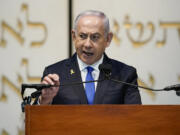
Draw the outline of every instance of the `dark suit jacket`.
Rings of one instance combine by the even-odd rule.
[[[122,84],[119,84],[109,80],[104,80],[106,81],[100,82],[97,85],[94,101],[94,104],[141,104],[141,100],[140,96],[139,91],[137,88],[130,86]],[[82,82],[81,76],[76,56],[76,54],[74,54],[72,58],[64,60],[54,64],[47,67],[46,67],[44,72],[43,77],[50,73],[55,73],[59,75],[60,79],[60,84],[63,84],[75,82]],[[52,104],[87,104],[87,99],[83,85],[84,84],[79,84],[81,85],[74,85],[64,86],[60,87],[58,94],[54,98]],[[119,80],[130,83],[137,84],[137,76],[136,69],[130,66],[124,64],[118,61],[108,58],[105,53],[103,63],[107,63],[112,65],[112,71],[111,78]],[[100,71],[99,79],[104,79],[104,75]]]

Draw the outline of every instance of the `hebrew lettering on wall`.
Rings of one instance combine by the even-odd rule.
[[[22,17],[17,16],[16,22],[17,24],[12,26],[6,19],[0,20],[0,51],[4,51],[5,52],[10,48],[13,46],[17,47],[16,51],[20,54],[20,50],[26,49],[27,47],[31,48],[38,49],[43,46],[46,41],[48,37],[48,33],[47,28],[44,22],[34,20],[30,20],[31,11],[29,9],[27,4],[22,4],[19,10],[21,14],[25,15]],[[17,62],[20,61],[18,70],[11,69],[15,74],[12,76],[8,76],[5,72],[1,72],[0,75],[0,103],[7,104],[9,101],[11,97],[6,91],[11,91],[14,95],[15,96],[21,100],[21,85],[23,82],[30,83],[40,83],[40,76],[38,75],[32,75],[30,71],[32,66],[28,63],[33,59],[26,58],[23,54],[20,59],[14,60],[16,59],[12,59],[12,61],[17,61]],[[42,36],[38,36],[43,38],[36,39],[32,39],[30,42],[26,42],[26,41],[29,37],[24,34],[27,30],[28,28],[32,34],[36,33],[36,30],[41,31]],[[17,134],[19,135],[23,135],[24,133],[24,128],[17,126]],[[0,131],[0,134],[5,135],[10,135],[9,131],[5,130],[7,129],[2,129],[2,131]],[[17,43],[13,44],[10,44],[10,40],[13,40]],[[7,61],[7,62],[2,64],[8,65],[6,66],[8,67],[9,66],[8,62],[12,62],[11,61]],[[24,124],[24,119],[23,117],[21,118],[22,124]]]
[[[169,29],[173,29],[177,31],[178,38],[180,39],[180,22],[168,21],[159,21],[159,25],[156,29],[154,22],[153,24],[153,21],[149,21],[147,24],[143,24],[143,23],[137,20],[133,21],[131,20],[129,15],[126,15],[124,19],[124,24],[123,24],[120,22],[118,22],[117,18],[113,19],[113,25],[112,30],[114,35],[113,40],[116,45],[120,45],[121,38],[119,35],[122,29],[125,29],[126,33],[122,33],[126,35],[128,39],[131,43],[133,47],[138,48],[139,48],[146,45],[154,40],[156,40],[155,46],[159,47],[163,47],[166,43],[168,38],[168,31]],[[154,34],[158,31],[162,32],[161,33],[161,39],[156,38]],[[134,33],[130,32],[132,31],[136,31]]]

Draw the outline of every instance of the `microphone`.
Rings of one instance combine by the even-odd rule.
[[[99,66],[99,70],[103,73],[104,73],[106,79],[110,79],[111,74],[112,70],[112,65],[108,64],[100,64]]]
[[[44,84],[22,84],[21,87],[22,90],[21,91],[22,98],[23,98],[24,92],[26,88],[33,88],[38,90],[36,91],[32,93],[31,92],[31,97],[34,98],[39,97],[37,96],[41,95],[41,93],[42,89],[54,87],[66,86],[71,85],[72,86],[73,85],[77,85],[85,83],[100,82],[104,81],[104,79],[102,80],[97,80],[91,81],[79,82],[75,82],[63,84],[58,85]]]
[[[168,91],[173,90],[177,91],[176,92],[176,95],[179,96],[180,96],[180,84],[175,84],[177,85],[173,85],[165,87],[164,90]]]
[[[99,66],[99,70],[104,73],[106,78],[110,80],[118,83],[122,83],[123,84],[132,86],[138,88],[142,88],[147,90],[156,91],[167,91],[174,90],[176,91],[176,95],[179,96],[180,96],[180,84],[173,85],[166,87],[163,89],[155,89],[147,87],[145,87],[129,83],[123,81],[117,80],[110,78],[110,77],[112,70],[112,65],[108,64],[100,64]]]
[[[164,90],[168,90],[166,91],[173,90],[180,90],[180,84],[175,84],[177,85],[173,85],[165,87]]]
[[[59,87],[58,86],[49,84],[22,84],[21,86],[22,88],[21,93],[22,97],[23,97],[25,89],[28,88],[32,88],[37,89],[37,90],[38,91],[34,92],[30,95],[34,98],[40,95],[42,93],[38,92],[36,92],[39,91],[40,91],[45,88],[55,87]]]
[[[157,90],[150,88],[137,85],[133,84],[118,80],[116,80],[112,78],[110,78],[110,77],[112,70],[112,65],[108,64],[100,64],[99,66],[99,70],[105,74],[106,79],[108,79],[117,83],[122,83],[123,84],[132,86],[137,88],[137,87],[150,90],[153,91],[162,91],[158,89]]]
[[[22,84],[22,88],[31,88],[40,89],[49,88],[53,86],[54,85],[46,84]]]

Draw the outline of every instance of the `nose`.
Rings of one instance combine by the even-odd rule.
[[[92,44],[90,38],[88,37],[85,41],[84,46],[88,48],[91,48],[92,46]]]

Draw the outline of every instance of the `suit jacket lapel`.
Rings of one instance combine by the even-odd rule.
[[[102,104],[103,102],[104,95],[106,90],[109,89],[107,88],[112,86],[109,86],[109,82],[111,82],[109,80],[105,80],[103,81],[98,83],[97,86],[95,95],[94,104]],[[109,58],[108,58],[106,54],[104,54],[103,64],[111,64],[111,62]],[[105,77],[103,73],[101,72],[100,71],[99,80],[101,80],[105,79]]]
[[[69,75],[68,79],[69,77],[69,82],[82,82],[81,75],[79,68],[79,66],[77,62],[76,54],[75,53],[71,59],[70,57],[69,63],[67,65],[68,68],[67,68],[69,72],[68,76]],[[79,85],[74,85],[72,86],[72,90],[73,90],[76,95],[77,93],[77,97],[79,97],[81,104],[87,104],[87,99],[84,88],[83,84],[77,84]]]

